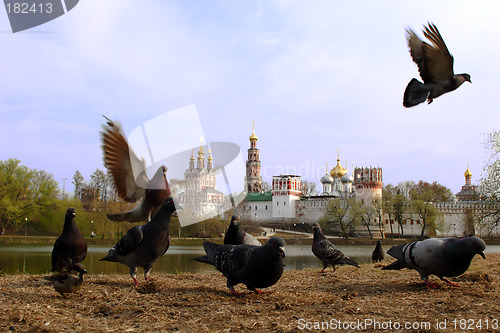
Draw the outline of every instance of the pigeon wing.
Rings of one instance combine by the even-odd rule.
[[[130,149],[124,135],[123,131],[119,122],[114,122],[106,118],[108,120],[106,125],[103,125],[103,130],[101,134],[102,147],[104,155],[104,163],[112,177],[115,187],[120,198],[127,202],[135,202],[145,196],[145,186],[149,181],[145,172],[145,165],[144,161],[139,159],[135,153]],[[137,170],[143,170],[136,179],[133,172],[133,167]],[[144,186],[138,186],[138,183]]]
[[[334,244],[327,240],[324,240],[320,242],[319,241],[318,245],[324,259],[329,261],[333,261],[333,262],[337,261],[343,257],[343,253],[339,250],[338,250]]]
[[[124,256],[134,251],[141,242],[143,238],[142,226],[134,226],[121,238],[115,246],[116,251],[119,255]]]
[[[423,42],[422,51],[424,62],[424,68],[420,72],[421,76],[425,83],[430,83],[449,82],[452,78],[454,74],[453,69],[453,64],[454,60],[437,28],[434,24],[430,24],[425,28],[424,33],[425,37],[431,41],[432,46]]]
[[[420,75],[425,84],[429,83],[448,82],[453,76],[453,58],[448,49],[442,37],[434,24],[429,24],[428,27],[425,27],[424,34],[427,39],[433,44],[431,45],[423,41],[416,35],[414,31],[407,29],[407,41],[411,56],[414,61],[418,66]]]
[[[219,246],[216,250],[214,260],[214,266],[221,272],[226,276],[232,276],[242,271],[248,263],[252,253],[254,249],[259,247],[248,245],[225,245]]]

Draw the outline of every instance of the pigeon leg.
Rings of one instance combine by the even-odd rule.
[[[334,273],[336,269],[335,265],[332,265],[333,269],[333,271]]]
[[[426,285],[427,286],[431,288],[435,289],[439,288],[437,286],[429,282],[428,279],[423,280],[425,281]]]
[[[323,273],[325,269],[324,267],[320,272],[321,273]]]
[[[231,287],[230,290],[231,295],[234,296],[242,296],[241,294],[236,291],[235,291],[234,287]]]
[[[256,293],[257,294],[268,294],[271,292],[269,291],[261,291],[254,288],[247,288],[250,290]]]
[[[129,271],[130,275],[133,279],[136,286],[140,285],[139,284],[136,277],[137,275],[137,268],[135,267],[130,267]]]
[[[432,98],[428,98],[428,104],[430,104],[434,101],[433,100]]]
[[[454,283],[443,277],[441,277],[441,280],[445,281],[446,283],[452,286],[459,287],[460,285]]]

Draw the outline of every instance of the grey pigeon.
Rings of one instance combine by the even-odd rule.
[[[479,238],[474,236],[460,239],[456,238],[432,238],[421,241],[416,241],[405,245],[393,246],[387,253],[398,260],[381,269],[386,270],[399,270],[403,268],[407,268],[414,269],[420,273],[421,279],[430,287],[435,288],[437,287],[428,281],[429,275],[435,275],[450,285],[458,286],[445,278],[458,276],[466,272],[474,256],[478,254],[485,259],[484,251],[486,246],[485,242]]]
[[[312,251],[317,258],[321,260],[323,264],[323,268],[320,272],[322,274],[330,263],[333,267],[333,271],[335,271],[335,265],[344,264],[348,264],[359,268],[358,263],[343,254],[335,245],[328,241],[322,232],[320,225],[314,222],[313,227],[314,234],[312,246]]]
[[[380,262],[384,259],[385,255],[380,240],[378,240],[375,248],[372,253],[372,262]]]
[[[227,280],[227,286],[230,290],[231,294],[239,296],[240,294],[235,291],[234,286],[240,283],[245,284],[248,289],[256,293],[262,293],[255,288],[266,288],[272,286],[281,278],[284,266],[283,259],[285,256],[284,249],[285,243],[283,239],[278,237],[271,237],[267,243],[263,246],[257,246],[244,244],[240,245],[219,245],[214,243],[208,242],[203,243],[206,255],[198,258],[193,258],[194,260],[214,265],[216,269],[223,273]]]
[[[81,263],[87,255],[87,245],[86,241],[76,226],[75,221],[76,211],[72,207],[66,210],[64,226],[61,234],[55,241],[52,253],[52,266],[51,271],[55,271],[62,272],[67,270],[71,266],[78,263]]]
[[[239,224],[239,216],[233,214],[231,221],[224,238],[224,244],[238,245],[243,244],[254,245],[259,246],[263,245],[255,237],[248,233],[243,230]]]
[[[471,78],[469,74],[454,74],[453,65],[454,60],[437,28],[434,24],[430,23],[424,30],[424,35],[431,43],[431,45],[421,40],[411,29],[406,29],[408,45],[412,59],[417,64],[423,83],[414,78],[409,82],[404,93],[403,104],[404,107],[411,107],[421,103],[427,99],[429,104],[432,103],[433,99],[458,88],[465,82],[471,82]]]
[[[68,268],[68,270],[60,273],[53,277],[53,286],[55,290],[65,296],[66,293],[74,293],[78,291],[81,287],[83,283],[83,275],[87,273],[86,269],[81,263],[77,263]],[[73,275],[78,273],[78,276]]]
[[[104,163],[113,180],[114,186],[120,198],[126,202],[133,203],[141,200],[139,204],[130,211],[119,213],[107,214],[108,218],[114,221],[127,221],[131,222],[148,221],[154,216],[164,201],[172,195],[166,177],[166,166],[160,166],[151,180],[147,177],[145,164],[144,160],[140,160],[134,152],[130,148],[120,124],[107,118],[107,124],[103,126],[103,130],[101,134],[102,147],[104,155]],[[133,170],[143,170],[135,179]]]
[[[152,220],[144,225],[134,226],[119,240],[115,246],[108,251],[108,255],[99,261],[119,262],[129,267],[130,274],[133,279],[136,286],[139,285],[136,278],[137,272],[137,267],[143,267],[146,281],[148,281],[148,277],[151,269],[156,260],[168,250],[170,243],[169,233],[171,216],[176,210],[173,199],[168,197],[162,204],[159,210]]]

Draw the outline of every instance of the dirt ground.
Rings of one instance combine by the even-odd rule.
[[[305,330],[357,332],[393,331],[410,332],[444,332],[469,331],[500,332],[500,254],[487,254],[487,261],[476,256],[467,272],[460,277],[449,279],[461,285],[457,287],[450,287],[434,276],[430,279],[439,289],[430,289],[420,281],[418,273],[410,270],[396,271],[381,271],[381,264],[363,264],[360,269],[349,266],[340,267],[334,272],[330,269],[322,275],[317,268],[298,271],[286,271],[276,285],[266,290],[270,293],[257,295],[246,290],[242,284],[235,288],[244,294],[240,297],[230,296],[223,276],[218,273],[188,273],[174,274],[152,273],[152,283],[143,285],[141,294],[133,286],[129,275],[88,275],[79,293],[62,297],[42,275],[28,275],[0,276],[0,331],[59,332],[64,331],[107,332],[149,332],[153,331],[208,332],[237,332],[248,331],[297,332]]]

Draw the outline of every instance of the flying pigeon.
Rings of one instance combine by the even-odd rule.
[[[87,255],[87,243],[75,224],[76,211],[72,208],[68,208],[65,215],[65,220],[62,233],[55,241],[52,253],[52,266],[51,271],[60,271],[58,272],[66,271],[71,266],[78,263],[81,263]]]
[[[127,202],[133,203],[141,200],[139,204],[130,211],[119,213],[107,214],[108,218],[114,221],[127,221],[131,222],[148,221],[154,216],[164,201],[172,195],[166,177],[166,166],[160,166],[151,181],[146,174],[146,168],[144,160],[140,160],[129,146],[120,124],[107,118],[107,124],[102,126],[101,138],[104,157],[104,163],[113,180],[115,188],[120,198]],[[134,177],[133,169],[143,171],[136,177]]]
[[[53,277],[53,286],[55,290],[65,296],[66,293],[74,293],[78,291],[81,287],[83,283],[83,275],[87,273],[86,268],[80,263],[78,263],[73,265],[66,271],[60,273]],[[77,277],[73,274],[78,274],[78,277]]]
[[[372,253],[372,261],[373,263],[377,262],[381,262],[384,259],[385,255],[380,240],[378,240],[375,248]]]
[[[143,267],[145,279],[147,281],[151,269],[156,260],[168,250],[170,243],[169,233],[171,216],[176,210],[174,202],[172,198],[167,198],[151,221],[146,224],[132,227],[117,243],[117,244],[108,251],[108,255],[99,261],[119,262],[129,267],[130,274],[133,279],[136,286],[139,284],[136,278],[137,272],[137,267]]]
[[[430,275],[436,275],[442,280],[451,285],[458,286],[444,277],[453,277],[461,275],[468,269],[472,259],[477,253],[485,259],[484,251],[486,246],[484,241],[477,237],[473,236],[461,239],[455,238],[432,238],[421,241],[416,241],[405,245],[393,246],[387,253],[398,260],[382,268],[384,270],[399,270],[403,268],[407,268],[414,269],[419,272],[422,280],[425,281],[426,285],[433,288],[438,288],[427,280]]]
[[[423,83],[414,78],[409,82],[404,93],[403,106],[408,108],[416,105],[428,100],[428,104],[432,103],[433,99],[458,88],[466,81],[471,83],[471,78],[469,74],[454,74],[453,65],[454,60],[437,28],[434,24],[430,23],[424,30],[424,35],[431,43],[431,45],[421,40],[411,29],[407,29],[407,41],[412,59],[417,64]]]
[[[313,227],[314,234],[312,246],[312,251],[316,257],[322,261],[324,266],[320,273],[323,273],[330,263],[333,267],[333,271],[335,271],[335,265],[344,264],[348,264],[360,268],[357,262],[344,255],[336,246],[326,239],[322,232],[320,225],[314,222]]]
[[[233,214],[231,221],[224,238],[224,244],[238,245],[243,244],[254,245],[259,246],[263,245],[251,234],[245,232],[238,223],[239,221],[239,216]]]
[[[231,295],[240,296],[233,287],[240,283],[245,284],[248,289],[256,293],[262,293],[255,288],[266,288],[272,286],[281,278],[283,271],[283,258],[285,257],[284,248],[285,243],[283,239],[278,237],[271,237],[267,243],[263,246],[257,246],[244,244],[240,245],[219,245],[214,243],[208,242],[203,243],[206,255],[201,257],[193,258],[194,260],[214,265],[216,269],[223,273],[227,280],[227,287],[230,289]]]

